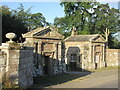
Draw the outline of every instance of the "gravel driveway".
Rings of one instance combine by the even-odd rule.
[[[84,77],[73,80],[66,83],[61,84],[47,87],[44,88],[118,88],[118,69],[112,69],[110,70],[106,70],[98,72],[93,73]],[[75,72],[70,73],[73,74],[80,74],[82,73]]]

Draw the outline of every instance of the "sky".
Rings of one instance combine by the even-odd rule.
[[[38,13],[38,12],[43,14],[43,15],[46,19],[46,21],[53,23],[55,17],[63,17],[64,15],[64,11],[62,7],[60,6],[59,2],[58,2],[6,2],[2,3],[2,5],[6,5],[11,9],[17,9],[18,6],[19,8],[20,3],[22,3],[25,9],[27,9],[31,7],[32,5],[31,12],[34,13]]]
[[[47,22],[53,23],[54,22],[54,18],[57,17],[64,17],[65,13],[64,14],[64,9],[62,6],[61,7],[59,2],[19,2],[21,1],[17,2],[10,2],[6,0],[6,3],[5,1],[0,3],[3,5],[6,5],[7,6],[11,9],[17,9],[21,3],[22,3],[25,9],[27,9],[31,7],[32,7],[31,12],[32,13],[38,13],[38,12],[43,14],[43,15],[46,19]],[[118,8],[118,2],[106,2],[109,3],[110,7]],[[105,2],[100,2],[103,3],[107,3]],[[9,0],[11,1],[13,0]]]
[[[38,13],[38,12],[43,14],[43,15],[46,19],[46,21],[52,23],[54,22],[54,18],[57,17],[63,17],[65,16],[64,9],[61,5],[60,7],[60,2],[57,0],[33,0],[35,1],[31,0],[5,0],[1,2],[2,5],[6,5],[7,6],[11,9],[15,9],[15,10],[20,6],[21,2],[26,10],[27,9],[31,7],[32,7],[31,12],[32,13]],[[102,4],[108,3],[111,8],[115,8],[118,9],[118,4],[119,0],[100,0],[98,1]],[[118,33],[117,34],[119,39],[118,39],[120,42],[120,32]],[[120,10],[120,6],[119,4],[119,8]]]

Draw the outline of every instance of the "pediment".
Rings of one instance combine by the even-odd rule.
[[[105,42],[105,39],[101,36],[100,35],[96,37],[92,40],[95,42]]]
[[[51,36],[49,35],[51,31],[50,29],[46,29],[35,33],[35,34],[32,35],[34,36]]]
[[[39,32],[38,32],[32,36],[36,37],[40,37],[43,38],[41,37],[46,38],[52,38],[59,39],[57,38],[62,39],[63,39],[63,36],[56,31],[54,30],[48,29],[44,29],[46,30],[43,30]]]
[[[36,37],[43,38],[41,37],[45,38],[49,38],[62,39],[64,38],[62,35],[55,30],[50,28],[51,27],[40,27],[42,28],[38,28],[34,30],[33,30],[22,35],[24,38]]]

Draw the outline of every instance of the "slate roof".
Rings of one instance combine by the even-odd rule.
[[[30,37],[39,32],[46,29],[49,29],[51,27],[41,27],[36,29],[35,29],[28,32],[24,34],[21,35],[24,37]]]
[[[52,33],[56,34],[57,37],[47,36],[40,36],[41,37],[46,38],[44,37],[49,38],[63,39],[65,37],[63,36],[52,28],[48,26],[49,27],[41,27],[30,31],[24,34],[22,34],[23,38],[27,38],[28,36],[28,38],[32,37],[36,37],[38,34],[38,38],[39,37],[40,34],[45,32],[48,31],[52,32]]]
[[[95,38],[99,36],[99,34],[93,34],[91,35],[81,35],[71,36],[65,39],[64,41],[90,41]]]

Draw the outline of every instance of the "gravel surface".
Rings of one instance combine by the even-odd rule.
[[[110,70],[106,70],[98,72],[93,73],[81,78],[75,79],[66,83],[64,83],[57,85],[46,87],[44,88],[118,88],[118,69],[112,69]],[[76,72],[71,72],[71,74],[80,74],[82,73]]]

